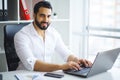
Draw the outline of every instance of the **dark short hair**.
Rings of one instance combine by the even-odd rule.
[[[50,2],[46,1],[41,1],[37,3],[36,3],[34,7],[34,13],[37,14],[37,13],[39,9],[39,8],[43,7],[48,8],[52,10],[52,6],[51,6]]]

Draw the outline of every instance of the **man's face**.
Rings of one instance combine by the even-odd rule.
[[[51,9],[42,7],[40,8],[39,9],[39,10],[37,14],[35,14],[34,20],[35,18],[35,23],[37,26],[38,27],[42,30],[46,30],[50,24],[51,20],[51,13],[52,13]]]

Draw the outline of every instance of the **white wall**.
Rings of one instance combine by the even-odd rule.
[[[70,19],[69,23],[66,24],[66,22],[62,22],[62,24],[60,25],[58,24],[55,28],[59,29],[57,30],[60,31],[61,35],[63,35],[63,39],[65,43],[66,44],[70,46],[69,48],[72,50],[73,54],[74,54],[81,58],[86,58],[87,50],[87,44],[84,43],[87,43],[87,40],[85,36],[83,35],[87,34],[86,29],[87,22],[86,20],[87,16],[86,9],[87,11],[86,7],[87,8],[86,4],[87,0],[68,0],[71,2],[69,3],[71,5],[68,5],[68,2],[67,4],[67,8],[69,6],[69,21]],[[54,55],[53,60],[53,62],[57,63],[60,62],[58,63],[63,63],[62,57],[61,59],[58,54],[56,55]],[[66,7],[66,5],[61,7],[64,7],[62,8]],[[69,28],[65,26],[69,26]],[[65,13],[64,10],[63,13]],[[66,25],[64,26],[61,25],[65,25],[64,24]],[[55,24],[57,24],[56,22]]]
[[[88,0],[71,0],[70,5],[70,19],[71,33],[72,31],[71,36],[72,36],[71,39],[71,45],[70,43],[71,47],[71,48],[75,54],[81,58],[85,58],[85,54],[87,54],[86,50],[87,52],[87,45],[85,44],[87,41],[86,37],[84,35],[88,34],[87,33],[86,30],[87,22],[86,24],[87,20],[87,16],[88,18],[87,13],[88,15],[87,10],[87,4],[86,4]]]

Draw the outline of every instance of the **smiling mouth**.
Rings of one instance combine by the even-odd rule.
[[[41,24],[43,27],[47,27],[47,23],[43,23]]]

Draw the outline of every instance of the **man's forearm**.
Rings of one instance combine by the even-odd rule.
[[[63,66],[58,64],[51,64],[47,63],[37,60],[35,64],[34,69],[35,71],[48,72],[59,70],[62,70],[63,68]]]

